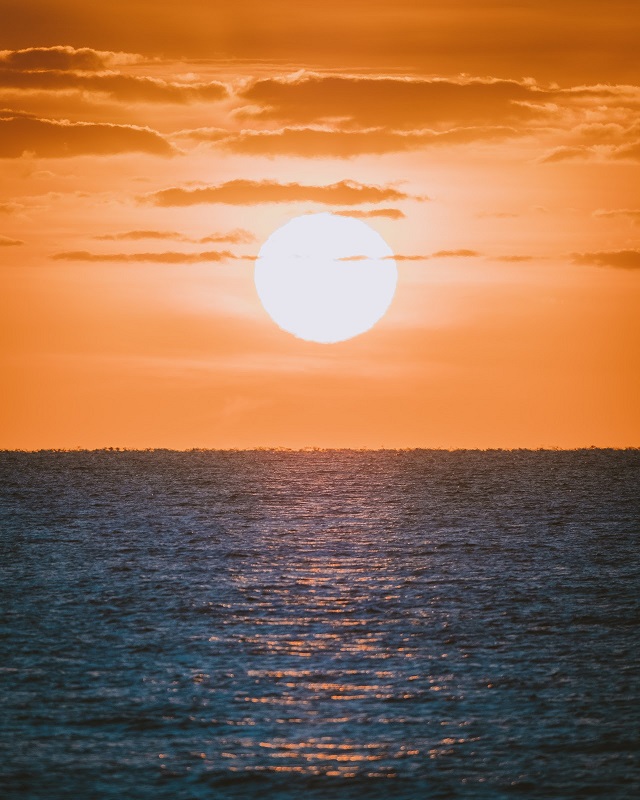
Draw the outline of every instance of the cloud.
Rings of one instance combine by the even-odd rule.
[[[98,51],[91,48],[76,48],[69,46],[54,46],[52,47],[34,47],[17,50],[8,50],[0,51],[0,68],[9,68],[19,70],[70,70],[99,71],[114,65],[122,65],[133,64],[143,60],[141,55],[110,51]]]
[[[94,240],[107,241],[136,241],[145,239],[166,240],[171,240],[184,241],[185,237],[176,232],[168,231],[141,230],[132,231],[94,236]]]
[[[640,269],[640,250],[633,249],[634,250],[605,251],[581,253],[576,253],[572,255],[573,263],[581,265],[588,265],[624,269]]]
[[[14,91],[77,92],[85,95],[91,93],[105,95],[120,102],[179,103],[222,100],[228,96],[228,88],[218,81],[179,80],[129,74],[119,71],[117,67],[134,65],[143,61],[143,57],[137,54],[60,46],[0,51],[0,88]]]
[[[0,236],[0,247],[11,246],[16,246],[23,245],[24,241],[3,236]]]
[[[336,215],[356,218],[360,219],[375,218],[386,218],[396,220],[405,218],[405,214],[400,209],[390,208],[381,208],[383,209],[363,210],[348,209],[335,211],[331,212]]]
[[[633,132],[635,126],[625,126],[618,123],[608,122],[592,122],[579,125],[571,130],[571,137],[576,140],[576,144],[583,145],[592,145],[623,144],[629,139],[629,135]]]
[[[321,4],[274,0],[266,6],[257,0],[238,0],[232,3],[214,3],[195,0],[149,2],[122,0],[84,6],[76,0],[7,0],[3,5],[3,40],[20,43],[114,41],[127,50],[165,54],[181,59],[187,57],[247,60],[251,63],[321,64],[334,69],[336,64],[371,66],[386,69],[409,68],[420,74],[466,72],[484,75],[540,75],[546,80],[612,80],[620,75],[637,77],[636,0],[596,0],[499,2],[422,2],[414,0],[354,2],[331,0]]]
[[[400,262],[408,262],[423,261],[442,258],[477,257],[481,255],[479,252],[473,250],[462,249],[458,250],[444,250],[429,254],[394,254],[389,256],[385,256],[380,260],[394,260]],[[340,261],[350,262],[370,260],[370,257],[365,255],[354,255],[336,259]]]
[[[19,158],[25,153],[31,153],[38,157],[55,158],[83,155],[107,155],[131,152],[142,152],[155,155],[170,156],[174,151],[170,144],[159,134],[151,129],[130,125],[121,125],[106,123],[71,122],[64,120],[39,119],[23,115],[0,118],[0,158]]]
[[[387,126],[402,128],[448,124],[461,125],[506,124],[511,121],[540,116],[540,110],[525,105],[525,101],[540,101],[546,99],[544,93],[531,82],[491,78],[427,79],[399,77],[377,77],[350,75],[330,75],[302,72],[291,77],[258,79],[240,92],[239,97],[248,104],[238,112],[243,116],[284,121],[291,124],[305,124],[326,120],[345,120],[364,128]]]
[[[458,128],[438,132],[433,130],[399,131],[382,128],[355,131],[313,127],[293,127],[272,131],[246,131],[223,138],[217,131],[213,140],[222,148],[238,154],[262,156],[275,156],[282,155],[319,158],[323,157],[350,158],[362,155],[381,155],[418,149],[432,146],[459,145],[484,141],[501,140],[519,135],[513,127],[482,127]]]
[[[184,129],[176,131],[171,134],[171,138],[184,139],[189,139],[198,142],[203,142],[212,143],[229,138],[234,135],[228,130],[223,128],[203,127],[194,129]]]
[[[456,250],[442,250],[429,254],[416,254],[414,255],[396,254],[387,258],[402,262],[421,261],[446,258],[476,258],[482,256],[480,252],[468,249],[458,249]],[[497,261],[516,263],[533,260],[533,256],[517,255],[507,255],[493,258],[492,260]],[[340,260],[360,260],[367,257],[362,256],[354,256]]]
[[[562,89],[548,90],[555,100],[568,107],[595,110],[606,108],[610,109],[636,111],[640,97],[640,86],[630,84],[596,84],[587,86],[575,86]],[[585,122],[583,126],[587,134],[591,128],[593,134],[598,135],[598,127],[612,128],[617,124],[609,114],[609,118],[603,117],[600,122],[594,122],[593,117]]]
[[[570,160],[583,159],[590,159],[594,154],[593,148],[585,146],[562,146],[554,149],[541,158],[541,163],[553,163]]]
[[[228,251],[211,251],[195,253],[172,252],[174,251],[155,253],[115,253],[99,254],[86,251],[68,251],[55,254],[50,257],[54,260],[76,262],[123,263],[153,263],[176,264],[188,264],[212,262],[221,262],[231,260],[253,260],[253,257],[245,256],[238,256]]]
[[[87,251],[69,251],[53,254],[50,259],[58,261],[107,263],[147,263],[188,264],[225,261],[229,260],[254,261],[256,256],[248,255],[238,255],[226,250],[189,253],[171,251],[155,253],[94,253]],[[423,261],[435,258],[470,257],[480,256],[477,251],[462,249],[461,250],[441,251],[431,254],[396,254],[383,257],[382,260],[392,260],[403,262]],[[370,260],[370,256],[362,255],[354,255],[335,259],[344,262],[356,262]]]
[[[621,160],[640,161],[640,141],[637,141],[618,148],[613,154],[613,158],[617,160]]]
[[[63,70],[41,70],[25,71],[0,69],[0,88],[25,91],[40,90],[58,92],[74,90],[79,92],[104,94],[120,102],[179,103],[222,100],[228,96],[228,89],[221,82],[184,82],[168,81],[160,78],[129,75],[114,71],[92,73]]]
[[[238,179],[220,185],[193,189],[179,188],[171,188],[152,193],[141,199],[162,207],[185,206],[206,203],[221,203],[233,205],[252,205],[266,203],[284,203],[307,202],[329,205],[352,205],[409,199],[427,199],[413,197],[395,188],[363,184],[353,181],[345,180],[334,184],[321,186],[305,185],[297,183],[281,183],[274,181],[256,181]]]
[[[227,242],[235,244],[248,244],[256,241],[256,237],[251,232],[244,229],[236,229],[226,233],[215,233],[204,237],[197,240],[197,243],[203,244],[210,243],[218,243]]]
[[[25,207],[21,204],[12,202],[8,202],[4,203],[0,203],[0,213],[4,213],[9,214],[15,213],[23,209]]]
[[[430,255],[416,255],[395,254],[387,256],[383,256],[378,259],[383,261],[387,260],[400,261],[421,261],[429,259]],[[363,255],[353,255],[338,258],[335,260],[343,262],[355,262],[375,260],[371,256]]]
[[[635,162],[640,161],[640,140],[622,144],[617,143],[633,130],[634,134],[637,127],[632,125],[632,129],[620,129],[623,133],[612,139],[607,140],[603,138],[598,144],[592,145],[563,146],[555,148],[541,159],[541,163],[550,163],[571,160],[589,160],[596,159],[602,161],[623,160]]]
[[[441,250],[432,254],[431,258],[447,258],[470,257],[478,257],[482,254],[477,251],[468,249],[458,249],[454,250]]]
[[[605,210],[602,209],[594,211],[593,215],[594,217],[603,218],[609,218],[624,217],[630,219],[636,224],[640,225],[640,209],[619,209]]]
[[[505,80],[489,77],[430,78],[312,73],[302,71],[293,75],[260,79],[248,85],[237,95],[247,103],[235,112],[241,118],[261,124],[275,122],[277,130],[247,130],[224,137],[219,129],[212,129],[210,140],[218,147],[242,154],[348,158],[363,154],[386,154],[442,145],[462,145],[532,135],[552,148],[540,159],[546,163],[579,160],[640,160],[640,125],[636,120],[640,102],[640,87],[628,85],[599,85],[562,88],[538,84],[532,80]],[[210,138],[203,130],[200,140]]]
[[[95,236],[93,238],[100,241],[137,241],[146,239],[159,240],[169,240],[200,244],[217,243],[247,244],[255,241],[254,235],[243,229],[236,229],[225,233],[216,233],[200,238],[191,238],[174,231],[138,230]]]

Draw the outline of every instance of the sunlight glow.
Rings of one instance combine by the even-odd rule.
[[[297,216],[275,231],[262,246],[255,266],[255,283],[262,305],[279,327],[299,338],[320,343],[334,343],[352,338],[370,329],[384,316],[394,296],[397,280],[397,269],[391,249],[380,235],[362,220],[326,213]]]

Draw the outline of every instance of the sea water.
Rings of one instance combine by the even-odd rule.
[[[632,798],[640,796],[639,620],[640,451],[416,451],[88,452],[4,453],[0,455],[2,553],[0,667],[0,797],[45,800],[198,800],[202,798],[367,798]]]

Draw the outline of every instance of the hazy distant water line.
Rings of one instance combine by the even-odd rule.
[[[248,798],[261,794],[271,798],[559,798],[640,796],[639,602],[640,451],[581,451],[57,452],[0,454],[3,620],[0,653],[2,695],[0,794],[12,798]]]

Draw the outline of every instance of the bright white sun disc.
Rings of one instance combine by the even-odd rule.
[[[302,339],[323,343],[333,343],[349,339],[368,330],[384,316],[394,296],[397,280],[397,270],[392,251],[382,237],[367,224],[357,219],[325,213],[297,216],[272,233],[262,246],[255,267],[255,284],[260,299],[266,311],[280,328]]]

